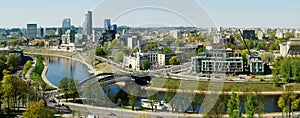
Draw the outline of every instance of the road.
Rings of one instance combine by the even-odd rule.
[[[96,117],[97,118],[109,117],[110,118],[119,118],[117,117],[124,118],[132,118],[139,114],[147,114],[151,116],[153,118],[180,118],[184,117],[199,118],[203,117],[203,114],[193,114],[165,112],[159,112],[153,111],[155,112],[147,111],[149,112],[143,111],[135,111],[123,109],[114,108],[98,107],[85,105],[70,103],[62,103],[69,106],[72,111],[76,111],[77,113],[75,116],[75,117],[80,116],[85,116],[92,115]],[[271,116],[274,118],[281,118],[282,114],[280,113],[270,113],[268,114],[262,114],[262,117],[266,117]],[[300,113],[298,112],[293,112],[295,113],[291,114],[294,118],[296,118],[300,116]],[[117,116],[108,116],[110,115],[107,115],[112,113],[116,115]],[[226,118],[229,116],[227,115],[222,116]],[[243,114],[244,117],[246,117],[246,114]],[[255,116],[258,117],[257,113]]]
[[[159,117],[168,118],[187,117],[193,117],[197,118],[198,117],[202,117],[202,115],[200,114],[186,114],[180,113],[162,112],[152,112],[138,111],[134,111],[122,109],[114,108],[96,107],[84,105],[69,103],[64,103],[64,104],[69,106],[73,111],[77,111],[80,115],[86,116],[91,115],[101,118],[107,116],[111,113],[115,114],[116,116],[111,117],[113,118],[117,117],[126,118],[132,118],[136,116],[138,114],[147,114],[151,116],[156,118]]]

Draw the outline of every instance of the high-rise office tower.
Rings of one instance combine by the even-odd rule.
[[[109,19],[105,19],[104,22],[104,26],[105,30],[109,31],[111,26],[111,20]]]
[[[64,20],[63,18],[62,25],[62,33],[64,34],[66,31],[71,29],[71,19],[69,18],[65,18]]]
[[[41,27],[39,28],[38,29],[37,34],[39,35],[36,37],[41,38],[43,38],[41,39],[45,38],[45,29]]]
[[[85,16],[86,18],[86,32],[87,34],[85,35],[92,35],[92,12],[90,11],[89,10]]]
[[[33,39],[37,38],[37,24],[27,24],[27,38],[33,38]]]

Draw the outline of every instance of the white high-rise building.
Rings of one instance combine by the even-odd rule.
[[[183,34],[178,30],[171,30],[170,32],[170,36],[171,36],[177,39],[181,39],[183,36]]]
[[[94,35],[93,34],[92,27],[92,13],[93,12],[89,11],[85,14],[85,19],[83,25],[82,29],[83,27],[83,34],[90,36]]]
[[[284,34],[282,30],[277,30],[276,34],[274,35],[278,38],[283,38],[284,36]]]
[[[258,31],[257,34],[258,39],[261,40],[263,39],[264,33],[262,31]]]

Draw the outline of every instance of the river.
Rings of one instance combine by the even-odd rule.
[[[68,59],[58,57],[54,57],[44,56],[45,60],[48,64],[48,71],[46,75],[46,76],[50,82],[57,86],[59,85],[59,81],[64,77],[73,78],[77,79],[79,82],[83,81],[89,77],[90,76],[88,72],[88,67],[80,62]],[[265,112],[278,112],[282,111],[277,107],[277,101],[279,96],[263,96],[262,99],[264,102],[264,108]],[[110,89],[112,90],[114,94],[111,96],[117,96],[117,95],[121,90],[118,86],[114,85],[110,85]],[[241,104],[242,106],[244,104],[245,100],[245,98],[242,98],[241,100]],[[163,97],[164,93],[161,93],[160,95],[162,99]],[[245,111],[243,106],[241,108],[241,110],[244,112]],[[201,111],[198,107],[197,111]],[[140,105],[138,102],[137,105]]]
[[[89,77],[88,68],[87,66],[82,63],[81,62],[63,58],[58,57],[54,57],[44,56],[45,61],[48,63],[48,70],[46,76],[49,81],[56,86],[59,86],[59,83],[61,79],[65,77],[77,79],[80,82],[88,78]]]

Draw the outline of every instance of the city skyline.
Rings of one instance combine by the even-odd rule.
[[[300,24],[299,20],[300,16],[296,15],[300,8],[296,6],[300,3],[300,1],[292,0],[287,2],[283,0],[265,1],[254,0],[250,2],[247,2],[235,0],[228,1],[214,0],[194,0],[203,8],[212,19],[217,26],[224,27],[253,27],[288,28],[299,28]],[[0,9],[7,12],[2,13],[2,19],[0,19],[0,27],[5,28],[21,27],[25,28],[27,23],[35,23],[43,27],[60,27],[62,19],[68,17],[72,19],[72,25],[78,26],[82,26],[86,12],[90,10],[93,11],[102,3],[106,1],[102,0],[92,0],[88,2],[80,0],[72,1],[70,0],[58,1],[44,0],[46,1],[32,0],[25,1],[19,0],[13,0],[11,1],[1,1],[0,4],[4,5]],[[132,13],[127,16],[129,20],[117,20],[117,22],[112,22],[120,25],[137,26],[142,25],[132,16],[141,15],[142,12],[143,15],[151,17],[153,13],[159,14],[162,16],[170,16],[172,17],[162,19],[169,22],[164,22],[160,25],[175,26],[188,26],[189,24],[181,20],[172,20],[173,16],[166,12],[157,10],[147,11],[140,10],[140,12]],[[93,27],[103,27],[103,20],[98,20],[99,16],[102,19],[109,18],[114,19],[113,17],[109,17],[110,11],[107,14],[103,13],[93,19]],[[112,8],[120,8],[123,4],[117,4]],[[151,20],[143,19],[145,23],[153,23]],[[179,3],[175,2],[171,4],[175,6]],[[195,15],[198,13],[192,13]]]

